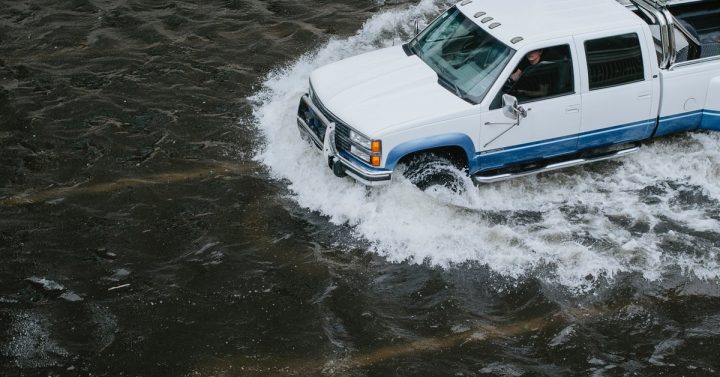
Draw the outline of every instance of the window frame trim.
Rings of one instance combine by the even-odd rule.
[[[649,59],[646,43],[647,37],[642,29],[637,27],[625,27],[605,31],[575,36],[576,42],[579,54],[581,69],[583,70],[581,79],[583,80],[581,93],[587,93],[599,90],[634,84],[642,82],[650,81],[653,74],[653,64],[647,60]],[[638,39],[643,68],[643,78],[616,84],[607,85],[590,89],[590,77],[589,66],[587,58],[587,50],[584,42],[620,36],[634,33]],[[651,58],[655,59],[654,54]]]
[[[503,86],[509,77],[525,56],[530,52],[539,49],[544,49],[557,47],[565,45],[569,48],[570,65],[572,73],[573,87],[572,92],[566,92],[561,94],[520,102],[518,104],[525,104],[564,97],[574,95],[578,95],[582,93],[582,85],[583,81],[580,52],[574,37],[563,37],[546,41],[544,41],[540,44],[525,47],[516,51],[515,55],[505,68],[507,72],[503,72],[497,81],[488,92],[494,94],[491,96],[487,94],[481,104],[484,111],[496,111],[502,108],[502,106],[493,108],[493,104],[496,98],[501,91]]]

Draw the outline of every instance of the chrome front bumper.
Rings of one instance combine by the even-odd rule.
[[[381,170],[373,170],[359,164],[342,155],[337,149],[335,142],[335,123],[328,120],[325,116],[312,102],[306,93],[301,97],[301,101],[312,111],[314,116],[322,122],[325,127],[324,141],[320,139],[302,117],[298,114],[296,118],[298,127],[302,136],[310,141],[322,152],[326,159],[329,166],[338,177],[346,174],[363,184],[370,186],[376,186],[385,184],[389,182],[391,178],[391,171]]]

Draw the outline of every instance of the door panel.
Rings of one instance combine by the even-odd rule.
[[[642,41],[647,39],[642,30],[629,28],[612,32],[595,33],[576,38],[577,49],[582,70],[582,97],[583,109],[581,130],[578,140],[578,149],[581,150],[640,140],[650,137],[654,131],[659,93],[657,72],[653,72],[655,65],[648,59],[656,59],[655,54],[643,47]]]
[[[655,127],[655,119],[651,116],[652,102],[652,86],[650,80],[642,82],[595,90],[582,95],[584,107],[581,132],[578,142],[578,148],[583,149],[624,142],[639,140],[649,137]]]
[[[493,103],[488,107],[500,107],[498,99],[503,92],[516,96],[521,106],[527,110],[527,117],[520,120],[520,125],[511,127],[515,121],[506,116],[502,108],[493,109],[483,113],[477,146],[478,152],[475,163],[476,171],[483,171],[520,163],[538,160],[575,152],[577,147],[577,135],[580,130],[583,108],[579,91],[580,76],[575,43],[572,38],[559,38],[539,45],[529,46],[517,53],[511,68],[504,73],[503,85],[495,84],[504,87],[496,89]],[[519,69],[523,73],[516,82],[505,83],[505,80]],[[531,55],[537,54],[538,50],[542,52],[540,61],[531,64]]]
[[[509,128],[512,121],[504,115],[502,109],[492,110],[484,115],[479,146],[481,150],[479,157],[479,170],[487,170],[522,162],[547,158],[574,152],[577,146],[577,135],[579,131],[581,120],[581,97],[577,94],[573,94],[531,102],[522,105],[527,111],[527,117],[521,120],[520,125],[514,127],[498,138],[501,133]]]

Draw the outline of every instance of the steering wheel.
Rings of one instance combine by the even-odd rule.
[[[508,77],[508,78],[501,88],[501,91],[504,93],[510,93],[513,89],[515,85],[517,82],[510,77]]]

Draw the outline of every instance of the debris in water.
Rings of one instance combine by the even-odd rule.
[[[110,291],[123,288],[130,286],[129,282],[128,284],[125,284],[109,288],[108,287],[108,291]]]
[[[68,291],[59,296],[63,299],[72,302],[82,301],[84,299],[74,292],[70,291]]]
[[[65,288],[64,286],[54,281],[45,278],[41,278],[34,276],[26,279],[31,282],[42,286],[46,290],[51,291],[55,291],[64,290]]]
[[[102,258],[109,259],[115,259],[117,258],[117,254],[113,252],[107,251],[107,249],[105,248],[98,248],[96,252],[97,256]]]

